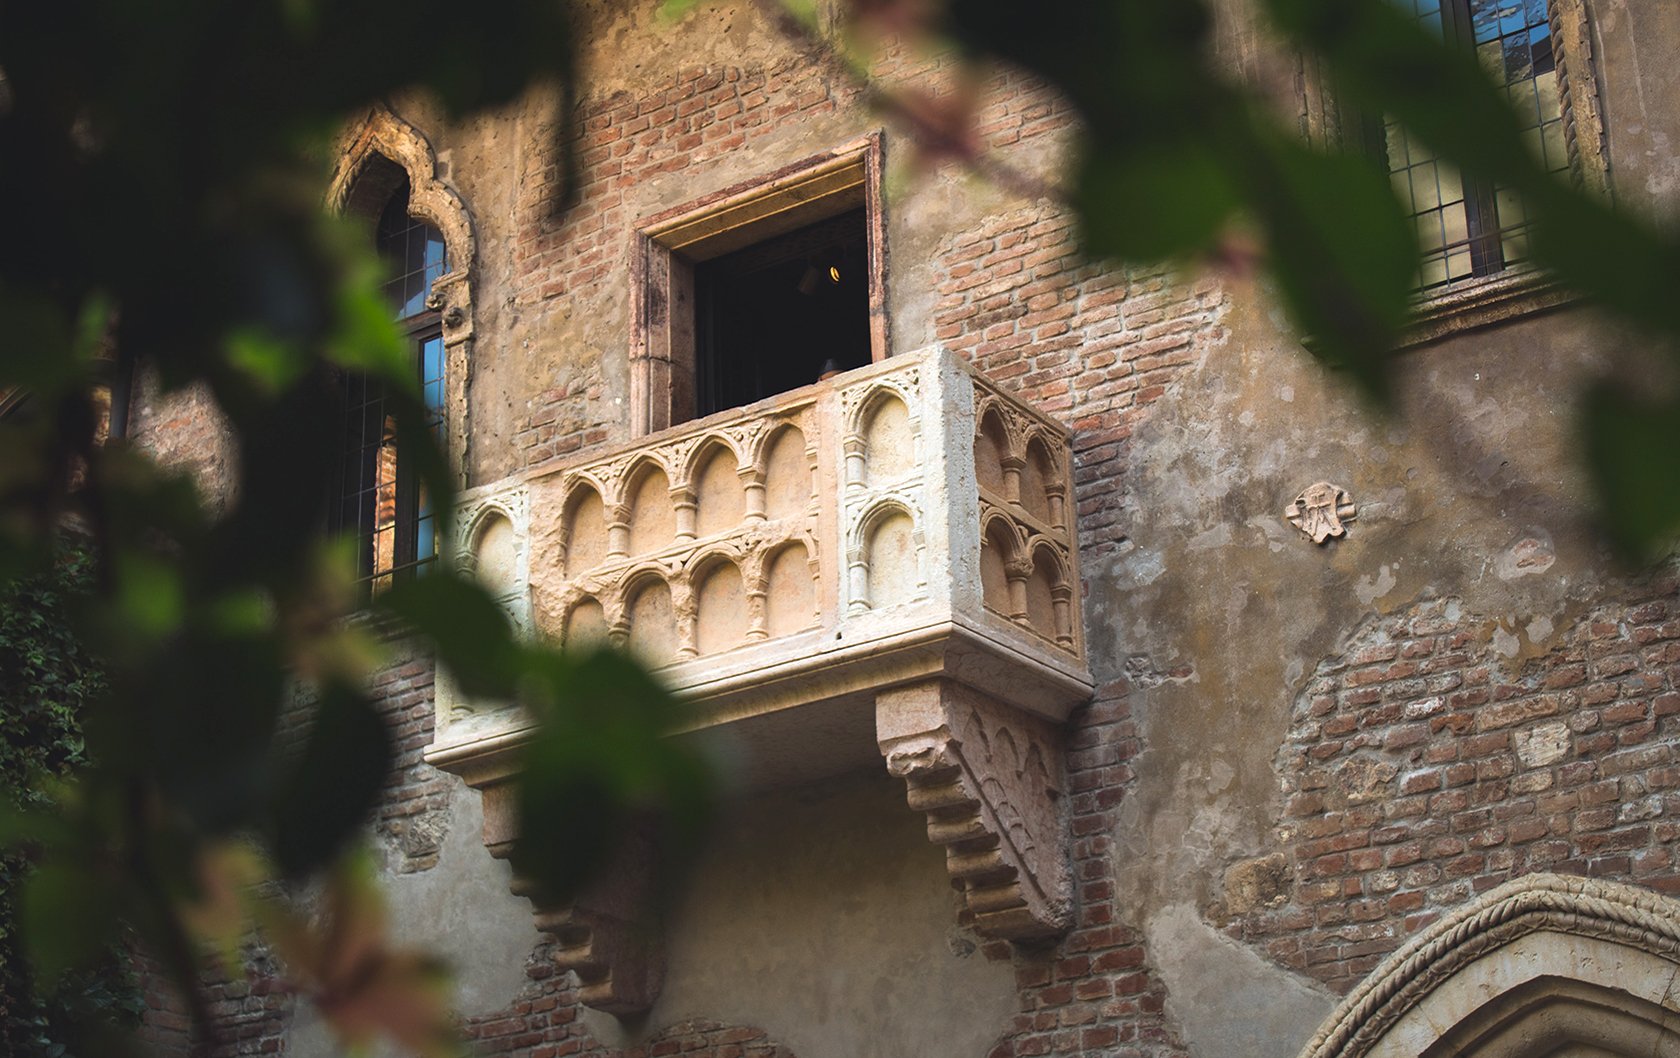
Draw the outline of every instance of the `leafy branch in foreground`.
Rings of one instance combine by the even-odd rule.
[[[0,269],[0,465],[0,581],[49,568],[60,528],[74,523],[90,540],[91,602],[73,632],[108,676],[87,694],[88,766],[54,802],[8,819],[5,836],[39,856],[24,915],[39,980],[73,971],[130,930],[193,998],[205,955],[249,921],[264,921],[303,991],[323,999],[351,1038],[378,1026],[423,1046],[446,1046],[432,1013],[432,963],[385,951],[365,888],[335,867],[379,797],[393,748],[365,684],[380,655],[368,626],[344,620],[355,604],[342,557],[320,543],[340,375],[361,372],[383,383],[405,459],[446,516],[454,485],[394,331],[364,234],[321,210],[327,137],[349,113],[399,91],[427,91],[454,116],[510,100],[533,83],[557,86],[564,138],[575,115],[574,29],[563,5],[487,0],[466,19],[436,0],[331,5],[307,0],[184,0],[163,12],[116,0],[0,5],[0,229],[8,234]],[[1213,255],[1234,228],[1257,231],[1282,297],[1318,354],[1379,397],[1387,392],[1387,352],[1406,320],[1418,246],[1378,164],[1304,144],[1210,54],[1211,12],[1199,0],[1117,0],[1029,7],[1003,0],[953,0],[945,5],[859,1],[858,21],[949,42],[976,63],[1004,59],[1055,84],[1084,120],[1073,196],[1092,252],[1136,261]],[[482,590],[442,574],[389,593],[383,611],[430,638],[467,694],[523,700],[538,718],[522,793],[522,868],[562,895],[615,838],[616,822],[652,812],[691,822],[707,802],[701,765],[665,739],[670,702],[640,671],[609,655],[575,659],[519,640]],[[1675,240],[1546,175],[1527,153],[1504,104],[1477,69],[1377,0],[1267,0],[1271,22],[1287,41],[1323,61],[1348,105],[1368,115],[1391,115],[1464,171],[1515,190],[1533,218],[1536,257],[1568,284],[1677,349],[1680,323],[1666,290],[1680,260]],[[1629,548],[1656,547],[1680,523],[1680,399],[1604,392],[1590,404],[1591,445],[1607,505]],[[167,388],[202,387],[233,434],[232,490],[212,506],[187,476],[163,470],[121,438],[100,445],[98,390],[128,380],[139,363]],[[318,923],[287,923],[259,885],[322,875],[346,878]],[[295,755],[280,738],[299,699],[309,731]],[[947,153],[970,149],[949,114],[931,116]],[[391,985],[390,992],[347,994],[349,978]]]
[[[301,991],[316,996],[348,1039],[378,1028],[412,1042],[442,1038],[400,1011],[428,1010],[436,979],[431,962],[367,961],[374,906],[359,887],[314,925],[288,922],[262,882],[292,884],[334,869],[368,818],[395,759],[389,732],[366,688],[382,651],[366,623],[345,620],[357,603],[343,553],[321,541],[339,411],[342,376],[360,373],[381,383],[403,459],[447,521],[454,485],[393,323],[365,231],[323,211],[329,138],[350,113],[398,92],[423,91],[457,117],[545,82],[560,96],[562,138],[570,139],[573,28],[565,6],[494,0],[466,21],[438,2],[339,5],[277,0],[234,6],[195,0],[156,12],[113,0],[73,0],[61,5],[0,5],[0,222],[9,250],[0,261],[0,399],[0,582],[47,567],[59,528],[72,523],[89,539],[91,597],[70,631],[108,677],[86,700],[87,763],[54,799],[9,816],[2,837],[41,864],[24,887],[21,920],[38,984],[46,990],[130,935],[161,964],[188,1001],[204,1048],[213,1029],[198,987],[207,952],[253,922],[266,927]],[[642,704],[636,718],[594,735],[611,765],[597,765],[588,793],[611,811],[690,813],[704,802],[699,769],[660,739],[668,698],[626,665],[569,658],[520,642],[479,588],[440,574],[382,600],[386,613],[414,618],[467,686],[527,702],[542,723],[594,730],[579,692]],[[212,399],[232,438],[229,489],[208,499],[186,474],[163,469],[120,435],[136,364],[166,390],[196,387]],[[580,815],[572,802],[532,801],[528,826],[554,834]],[[102,444],[100,391],[121,390],[117,436]],[[586,854],[542,882],[560,892],[590,864]],[[430,623],[426,599],[449,592],[449,619]],[[381,993],[352,995],[347,979]],[[306,730],[296,753],[286,734]]]

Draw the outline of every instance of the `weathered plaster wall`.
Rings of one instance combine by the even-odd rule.
[[[1680,93],[1680,9],[1662,0],[1591,0],[1588,9],[1592,17],[1594,45],[1598,53],[1612,176],[1619,201],[1671,219],[1680,214],[1680,115],[1674,104]]]
[[[777,793],[739,807],[716,833],[675,914],[669,934],[669,978],[663,994],[644,1025],[631,1032],[610,1016],[585,1011],[582,1021],[596,1037],[607,1043],[631,1042],[674,1022],[703,1017],[762,1027],[801,1057],[869,1058],[899,1055],[956,1056],[982,1055],[1005,1028],[1016,1007],[1014,976],[1007,962],[989,961],[970,934],[955,927],[942,852],[927,843],[923,818],[904,807],[902,784],[882,773]]]

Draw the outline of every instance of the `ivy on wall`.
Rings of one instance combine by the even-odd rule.
[[[50,808],[50,788],[86,763],[81,719],[106,686],[101,668],[77,636],[73,616],[77,602],[92,591],[92,562],[85,550],[67,545],[51,570],[12,583],[0,596],[0,809]],[[37,995],[24,955],[19,928],[17,895],[34,864],[26,847],[0,853],[0,1058],[47,1058],[84,1053],[75,1043],[83,1025],[133,1021],[141,1011],[141,997],[118,953],[112,952],[101,967],[68,975],[48,996]]]

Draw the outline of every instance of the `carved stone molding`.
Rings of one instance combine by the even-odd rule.
[[[649,1011],[659,994],[665,975],[665,950],[657,913],[655,847],[644,832],[628,831],[613,859],[582,894],[568,903],[547,903],[528,881],[516,876],[510,887],[514,894],[532,899],[536,928],[556,938],[554,958],[559,969],[577,974],[580,1000],[587,1006],[622,1017]],[[517,830],[512,801],[513,784],[502,782],[482,788],[485,845],[496,858],[509,857]]]
[[[1299,1058],[1363,1058],[1368,1055],[1437,1053],[1431,1042],[1451,1035],[1468,1037],[1496,1027],[1491,1020],[1512,1021],[1513,1013],[1498,1006],[1505,993],[1516,994],[1533,980],[1563,994],[1573,982],[1593,987],[1633,1013],[1680,1003],[1666,993],[1666,982],[1680,974],[1680,901],[1630,885],[1554,874],[1534,874],[1501,885],[1432,924],[1377,966],[1343,1001],[1303,1049]],[[1547,995],[1523,997],[1527,1007],[1543,1009]],[[1657,988],[1649,997],[1636,994],[1648,985]],[[1483,1053],[1454,1047],[1450,1054]]]
[[[966,916],[983,935],[1019,941],[1040,940],[1062,934],[1071,923],[1072,889],[1067,857],[1061,742],[1057,729],[1045,721],[1005,705],[952,680],[933,680],[883,691],[876,696],[877,739],[890,773],[906,781],[909,806],[927,815],[929,840],[944,847],[953,886],[963,895]]]
[[[476,239],[470,214],[459,194],[438,175],[438,161],[430,143],[420,131],[385,106],[374,106],[346,125],[338,140],[336,158],[326,197],[329,210],[375,218],[405,176],[408,181],[408,212],[437,229],[445,241],[449,271],[433,280],[426,306],[440,313],[445,351],[446,442],[459,485],[464,486],[470,432],[467,397],[474,331],[473,287],[476,283]]]

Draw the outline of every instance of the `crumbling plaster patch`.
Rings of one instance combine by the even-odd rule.
[[[509,893],[509,865],[493,859],[481,840],[482,819],[479,796],[457,780],[451,780],[446,826],[437,866],[421,872],[383,874],[382,883],[393,946],[449,953],[454,984],[454,1011],[467,1018],[505,1008],[527,983],[526,961],[541,938],[531,922],[528,902]],[[335,1058],[343,1052],[309,1003],[298,1003],[288,1030],[285,1053],[292,1058]],[[381,1058],[399,1053],[387,1047],[374,1051]]]
[[[1335,1005],[1335,994],[1315,983],[1293,975],[1281,974],[1265,958],[1209,926],[1193,904],[1169,904],[1151,918],[1145,935],[1159,973],[1170,982],[1166,1003],[1167,1013],[1179,1027],[1193,1053],[1206,1056],[1243,1055],[1249,1058],[1291,1058]]]

